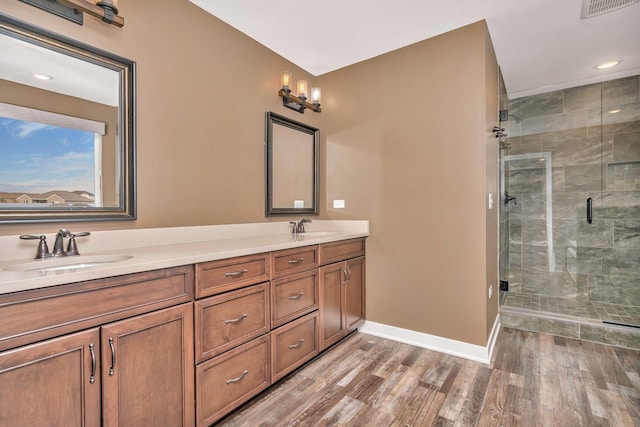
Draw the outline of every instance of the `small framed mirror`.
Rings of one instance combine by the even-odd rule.
[[[310,126],[271,112],[266,112],[266,216],[285,215],[319,215],[319,129]]]
[[[0,14],[0,93],[0,223],[135,219],[135,62]]]

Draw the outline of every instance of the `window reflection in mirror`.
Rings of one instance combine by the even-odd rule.
[[[0,14],[0,96],[0,222],[24,222],[29,221],[135,219],[134,174],[134,90],[135,64],[131,61],[32,26]]]
[[[267,115],[266,133],[267,139],[267,185],[266,216],[300,214],[315,215],[319,214],[319,192],[318,179],[319,157],[319,133],[318,129],[270,112]]]

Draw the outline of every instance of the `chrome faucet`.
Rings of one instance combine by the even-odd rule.
[[[39,236],[35,235],[22,235],[18,237],[23,240],[39,240],[39,242],[35,259],[44,259],[52,257],[70,256],[79,254],[75,238],[77,237],[81,237],[90,235],[90,232],[86,232],[72,233],[68,230],[63,228],[57,232],[53,250],[50,254],[46,241],[46,236],[42,235]],[[64,249],[64,238],[69,238],[68,246],[66,252]]]
[[[296,221],[292,221],[288,222],[292,225],[292,234],[303,233],[305,233],[305,229],[304,225],[305,223],[309,223],[313,222],[311,220],[307,218],[303,218],[303,219],[297,222]]]
[[[307,218],[304,218],[298,222],[297,229],[297,233],[305,233],[305,229],[304,225],[305,223],[309,223],[313,222],[311,220]]]
[[[63,228],[58,231],[56,237],[52,253],[52,257],[66,256],[67,254],[64,249],[64,238],[72,237],[70,231]]]

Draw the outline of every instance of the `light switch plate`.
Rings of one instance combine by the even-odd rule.
[[[340,208],[345,208],[345,200],[333,200],[333,208],[337,209]]]
[[[304,208],[304,200],[294,200],[294,208]]]

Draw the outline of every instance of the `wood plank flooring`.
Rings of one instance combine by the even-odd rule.
[[[640,426],[640,352],[593,343],[505,328],[499,334],[492,364],[488,365],[364,334],[356,333],[240,408],[217,425],[228,427],[289,426],[364,426],[371,427],[394,426],[608,426],[615,427]]]

